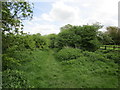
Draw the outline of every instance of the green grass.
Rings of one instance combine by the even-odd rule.
[[[25,72],[25,75],[28,81],[29,85],[35,88],[116,88],[118,85],[118,78],[116,74],[116,70],[118,70],[118,65],[113,62],[108,63],[101,61],[94,61],[94,62],[89,60],[89,57],[82,56],[82,57],[68,61],[64,61],[60,62],[54,57],[54,51],[50,50],[51,51],[34,51],[29,54],[26,52],[21,53],[24,55],[26,53],[31,56],[26,56],[26,58],[32,56],[32,58],[29,58],[28,62],[25,62],[19,69]]]
[[[31,81],[28,83],[32,86],[40,88],[51,87],[56,87],[56,82],[57,84],[58,80],[61,80],[61,75],[59,73],[63,72],[61,70],[61,68],[59,64],[54,58],[53,53],[52,51],[48,52],[44,51],[35,51],[34,53],[33,51],[34,58],[35,56],[34,60],[31,61],[31,62],[24,64],[24,66],[19,69],[22,69],[25,73],[26,71],[26,76],[29,81]]]
[[[106,46],[106,49],[109,50],[120,50],[120,45],[119,45],[104,45],[99,48],[101,49],[105,49],[105,46]],[[114,48],[115,47],[117,48]],[[118,49],[118,47],[119,47],[119,48]]]

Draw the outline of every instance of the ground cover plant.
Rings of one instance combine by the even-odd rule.
[[[75,59],[81,56],[81,52],[80,49],[68,48],[63,48],[65,49],[61,49],[57,54],[56,57],[60,60],[65,61],[63,60],[68,60]]]

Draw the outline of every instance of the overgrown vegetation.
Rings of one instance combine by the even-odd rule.
[[[69,48],[65,48],[61,50],[56,54],[56,57],[60,60],[64,61],[67,60],[76,59],[81,56],[81,54],[80,49]]]
[[[103,27],[98,22],[92,25],[74,26],[69,24],[62,27],[59,34],[52,34],[43,36],[39,33],[31,35],[23,32],[24,31],[19,30],[22,26],[22,20],[27,18],[32,18],[32,14],[33,12],[30,4],[26,2],[3,2],[2,15],[3,15],[2,20],[3,27],[2,28],[2,47],[3,51],[2,55],[3,75],[3,88],[118,88],[118,81],[119,71],[118,67],[120,62],[119,50],[100,50],[100,45],[113,45],[120,44],[119,41],[120,34],[118,27],[113,27],[111,26],[107,28],[107,32],[100,32],[99,29]]]

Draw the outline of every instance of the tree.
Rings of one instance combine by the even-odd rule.
[[[73,26],[69,24],[66,25],[60,28],[61,32],[65,30],[71,29]]]
[[[99,42],[97,38],[97,35],[99,27],[97,25],[97,27],[93,25],[83,25],[83,27],[80,27],[79,34],[80,36],[81,34],[82,42],[81,40],[82,44],[81,42],[81,48],[85,50],[94,51],[99,48],[100,43]]]
[[[118,27],[112,26],[110,26],[105,29],[107,29],[106,33],[111,37],[114,42],[113,44],[120,44],[120,29]]]
[[[71,47],[76,48],[80,46],[81,38],[81,36],[76,34],[75,31],[77,26],[73,26],[69,24],[67,25],[66,25],[62,27],[61,26],[61,31],[58,35],[57,40],[57,46],[61,48],[64,47]]]
[[[102,28],[99,26],[101,25],[96,24],[92,24],[94,25],[88,25],[78,26],[66,25],[63,27],[62,28],[61,32],[59,33],[57,39],[57,43],[58,47],[62,48],[63,47],[70,46],[68,47],[79,48],[85,50],[94,51],[99,48],[100,42],[99,42],[97,37],[98,29]]]
[[[57,35],[55,34],[50,34],[48,35],[47,36],[47,37],[49,41],[48,40],[49,44],[49,48],[56,48],[56,41]]]
[[[8,2],[8,1],[6,2],[2,2],[2,29],[1,27],[2,31],[2,48],[4,52],[9,48],[11,48],[12,45],[13,47],[13,43],[15,46],[15,42],[14,44],[13,41],[17,41],[18,42],[15,36],[15,34],[19,34],[20,33],[22,34],[23,32],[19,30],[22,30],[24,25],[22,24],[22,20],[28,19],[32,19],[33,13],[32,8],[33,8],[32,4],[31,4],[27,2],[16,2],[18,1],[12,2]]]
[[[7,0],[7,2],[0,2],[2,5],[2,10],[1,8],[2,14],[2,20],[1,18],[2,26],[2,47],[3,51],[2,56],[2,73],[6,73],[4,75],[5,77],[3,79],[3,85],[2,83],[3,88],[12,88],[16,87],[20,88],[21,87],[25,87],[27,86],[27,82],[26,82],[25,78],[23,78],[22,74],[19,70],[15,70],[17,65],[18,66],[21,65],[22,62],[23,64],[22,60],[19,60],[14,57],[14,51],[18,50],[20,48],[21,50],[21,46],[25,47],[32,49],[34,46],[34,42],[32,42],[31,37],[31,36],[24,35],[20,35],[20,33],[23,34],[23,32],[21,31],[23,27],[22,20],[28,19],[30,18],[31,20],[33,13],[32,8],[30,4],[26,2],[19,2],[15,1],[13,2],[9,2],[12,0]],[[23,86],[23,81],[25,82]],[[28,38],[23,38],[23,37],[27,37]],[[7,76],[7,80],[6,78]],[[12,76],[12,80],[11,78]]]
[[[35,48],[43,49],[47,49],[48,45],[47,41],[45,37],[41,36],[42,35],[38,33],[33,35],[32,36],[33,40],[35,43]]]
[[[7,32],[11,33],[16,32],[14,33],[18,33],[18,31],[21,27],[22,30],[23,27],[22,20],[29,19],[30,18],[31,19],[33,15],[33,13],[32,8],[34,7],[30,6],[32,5],[26,2],[20,2],[14,1],[16,2],[2,2],[2,29],[3,33]]]
[[[100,44],[107,45],[114,43],[114,42],[110,36],[108,36],[110,35],[104,32],[99,31],[97,35],[98,40],[102,43]]]

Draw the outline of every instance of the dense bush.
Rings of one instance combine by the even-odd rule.
[[[109,52],[111,53],[106,53],[104,56],[111,60],[112,60],[116,63],[120,63],[120,53],[118,52]]]
[[[3,85],[2,83],[3,86],[1,87],[6,88],[24,88],[28,87],[27,82],[27,81],[24,76],[24,73],[20,71],[16,70],[12,70],[8,69],[9,70],[4,71],[2,76],[3,80],[2,81]]]
[[[56,48],[56,39],[57,35],[55,34],[50,34],[46,36],[49,41],[47,41],[48,43],[49,48],[53,48],[51,49]]]
[[[100,25],[96,25],[92,24],[94,25],[89,25],[77,26],[67,25],[63,27],[62,28],[60,33],[59,33],[57,38],[56,39],[56,44],[58,48],[63,48],[61,47],[67,46],[75,48],[79,48],[83,50],[93,51],[97,50],[100,46],[100,42],[99,42],[97,37],[98,31],[99,28],[100,30]]]
[[[80,49],[70,48],[64,48],[60,50],[56,55],[57,58],[62,61],[67,60],[75,59],[81,56],[81,50]]]
[[[120,54],[119,56],[120,52],[119,51],[111,50],[98,50],[94,52],[104,57],[105,58],[111,60],[109,61],[114,61],[116,63],[120,63]]]
[[[3,54],[2,57],[2,69],[3,71],[7,69],[12,69],[12,70],[17,68],[23,64],[23,63],[28,62],[29,62],[34,59],[34,56],[32,55],[32,51],[15,51],[10,53],[9,51],[7,54]]]
[[[99,60],[100,61],[106,62],[107,61],[105,57],[101,54],[99,52],[99,54],[94,52],[84,51],[83,54],[85,57],[88,57],[88,60],[95,61]]]
[[[73,48],[80,47],[81,40],[81,36],[80,35],[76,35],[74,29],[75,28],[71,28],[74,30],[65,30],[59,33],[57,39],[56,37],[57,41],[57,44],[59,48],[66,46],[73,47]]]
[[[97,75],[101,74],[100,75],[104,74],[113,75],[117,76],[118,74],[118,64],[117,64],[113,62],[109,59],[106,58],[102,55],[97,54],[93,52],[91,52],[85,51],[84,53],[83,51],[83,56],[79,57],[76,59],[74,59],[66,61],[62,61],[61,64],[66,66],[67,67],[71,67],[69,68],[74,67],[79,68],[79,69],[81,72],[81,74],[85,73],[85,74],[87,73]]]
[[[21,65],[19,60],[16,59],[5,54],[2,56],[2,69],[3,71],[7,69],[14,69],[18,66]]]

